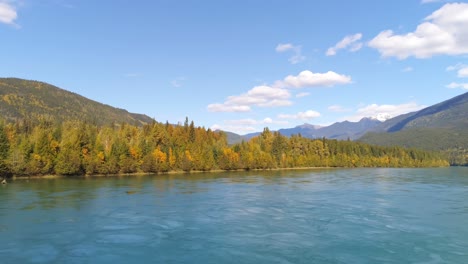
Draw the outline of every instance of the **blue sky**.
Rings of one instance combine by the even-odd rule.
[[[182,123],[187,116],[199,126],[230,131],[242,134],[259,131],[266,127],[273,129],[293,127],[305,123],[325,125],[344,120],[358,121],[362,117],[393,116],[420,109],[468,91],[468,1],[410,0],[384,0],[380,1],[354,0],[301,1],[295,0],[204,0],[153,0],[0,0],[0,76],[22,78],[43,81],[103,103],[150,116],[161,122]]]

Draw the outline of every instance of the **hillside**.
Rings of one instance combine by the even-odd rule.
[[[366,143],[384,145],[384,146],[395,145],[410,147],[415,147],[428,150],[440,150],[444,151],[450,156],[452,164],[464,165],[468,164],[468,92],[419,111],[399,116],[389,120],[376,127],[372,132],[365,135],[358,140]]]
[[[412,128],[420,128],[424,127],[431,128],[443,128],[464,129],[468,128],[468,120],[467,116],[468,110],[468,92],[466,93],[455,97],[432,106],[426,108],[419,111],[399,116],[389,120],[382,124],[382,126],[378,127],[379,131],[392,132],[396,132]]]
[[[134,125],[140,125],[152,122],[153,119],[145,115],[129,113],[128,111],[103,104],[43,82],[33,81],[14,78],[0,78],[0,117],[8,121],[27,119],[37,120],[45,117],[56,121],[75,120],[85,121],[99,125],[115,123],[126,123]]]

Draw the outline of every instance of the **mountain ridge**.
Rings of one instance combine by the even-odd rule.
[[[468,92],[463,94],[444,101],[440,103],[428,107],[416,112],[408,117],[399,122],[395,125],[388,129],[388,132],[395,132],[401,130],[413,121],[417,119],[432,115],[438,114],[457,107],[458,106],[465,106],[465,109],[467,109],[468,103]],[[464,121],[468,127],[468,121],[465,115],[463,115],[460,121]],[[448,120],[444,117],[445,121]],[[450,122],[454,122],[452,119]],[[448,126],[447,122],[443,122],[447,124]],[[434,122],[434,120],[431,121]]]
[[[405,114],[388,120],[370,131],[357,140],[367,143],[385,146],[397,145],[407,147],[414,147],[426,150],[437,151],[444,151],[450,158],[451,165],[468,165],[468,92],[462,94],[415,112]]]
[[[115,123],[128,123],[134,125],[141,125],[155,121],[154,119],[142,114],[131,113],[126,110],[118,108],[92,100],[78,94],[72,92],[44,82],[14,78],[0,78],[0,115],[5,119],[11,121],[27,119],[31,119],[48,118],[57,121],[61,121],[73,119],[78,120],[83,120],[101,125]]]
[[[276,130],[281,134],[288,137],[300,134],[304,137],[313,139],[316,138],[323,138],[343,140],[355,140],[363,135],[372,128],[382,123],[380,120],[366,117],[356,122],[346,121],[332,123],[330,126],[322,126],[305,123],[292,128],[284,128]],[[248,140],[261,134],[261,132],[255,132],[243,135],[239,135],[231,132],[229,132],[231,136],[227,139],[236,139],[228,142],[231,144],[237,143],[243,140]]]

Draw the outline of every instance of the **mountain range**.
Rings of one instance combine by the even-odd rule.
[[[307,124],[300,125],[293,128],[286,128],[277,130],[283,135],[288,136],[301,134],[301,136],[308,138],[325,138],[341,140],[348,140],[346,139],[354,140],[358,139],[373,128],[383,123],[377,119],[369,118],[364,118],[357,122],[344,121],[342,122],[337,122],[329,126],[322,126]],[[247,134],[239,137],[232,136],[233,139],[237,139],[237,141],[241,141],[242,139],[247,140],[260,134],[260,132]]]
[[[413,147],[426,150],[446,152],[449,157],[452,164],[464,165],[468,164],[468,92],[437,104],[430,106],[418,111],[405,114],[386,120],[383,118],[364,118],[357,122],[351,122],[347,121],[335,123],[329,126],[322,127],[309,124],[305,124],[292,128],[280,129],[277,131],[286,136],[290,136],[294,134],[300,134],[304,137],[311,138],[324,138],[343,140],[347,139],[354,140],[376,145]],[[257,132],[241,136],[232,134],[227,138],[233,140],[229,143],[239,142],[256,136],[261,132]]]

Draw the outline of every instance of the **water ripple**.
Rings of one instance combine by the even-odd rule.
[[[468,218],[468,168],[449,168],[445,169],[345,169],[277,172],[259,172],[155,176],[133,178],[129,177],[96,179],[60,179],[25,182],[17,181],[0,190],[0,198],[3,202],[0,206],[0,254],[2,263],[253,263],[468,263],[468,226],[465,222]]]

